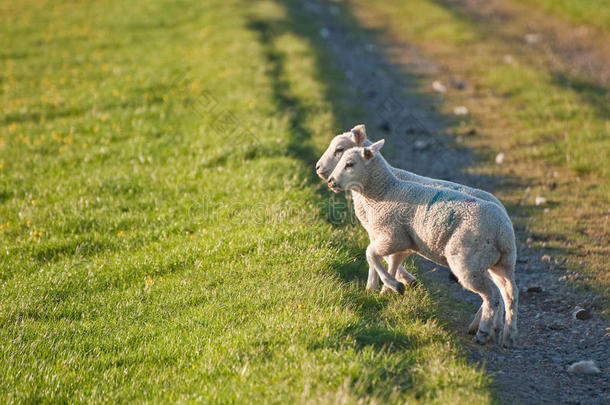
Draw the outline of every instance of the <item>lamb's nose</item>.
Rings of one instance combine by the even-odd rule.
[[[333,186],[335,181],[334,180],[332,177],[330,179],[329,177],[328,184],[329,186]]]
[[[320,163],[317,163],[315,169],[316,167],[316,172],[319,172],[321,165]]]

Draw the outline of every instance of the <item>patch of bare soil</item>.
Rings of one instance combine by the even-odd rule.
[[[500,400],[504,403],[559,404],[593,404],[610,403],[610,330],[608,322],[596,312],[600,304],[599,297],[583,295],[572,285],[561,280],[560,264],[529,246],[527,240],[530,235],[523,229],[517,229],[519,249],[517,269],[517,282],[520,288],[519,317],[519,347],[505,351],[493,345],[481,346],[469,344],[471,361],[484,364],[487,372],[492,373]],[[319,26],[320,37],[314,40],[324,41],[334,56],[333,64],[345,72],[345,76],[357,95],[355,102],[366,110],[365,122],[371,138],[388,140],[384,154],[393,165],[424,175],[450,180],[493,191],[504,179],[466,172],[478,161],[475,152],[462,146],[450,137],[442,135],[442,130],[453,118],[439,115],[434,100],[418,92],[417,76],[434,74],[439,66],[422,58],[416,46],[398,41],[383,43],[372,34],[357,27],[357,22],[334,5],[320,0],[306,0],[300,6],[312,15]],[[477,305],[479,298],[449,281],[445,271],[428,272],[428,282],[446,283],[454,296]],[[568,368],[573,362],[593,359],[601,370],[598,375],[569,374]],[[390,62],[394,53],[400,53],[405,64]],[[460,334],[466,338],[466,324]],[[585,308],[585,313],[579,313],[577,307]],[[434,267],[423,262],[422,268]]]

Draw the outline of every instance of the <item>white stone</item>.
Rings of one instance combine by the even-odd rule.
[[[439,81],[437,80],[433,82],[432,85],[433,90],[437,92],[442,94],[446,93],[447,89],[448,88]]]
[[[468,115],[469,111],[468,111],[467,107],[463,106],[458,106],[454,108],[454,114],[459,116],[463,116]]]
[[[594,375],[602,373],[593,360],[584,360],[582,361],[576,362],[569,366],[567,371],[570,373],[581,374]]]
[[[535,205],[538,206],[543,205],[547,203],[547,199],[543,197],[539,196],[538,195],[535,199]]]

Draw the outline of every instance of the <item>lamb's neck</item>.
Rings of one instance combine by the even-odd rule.
[[[382,201],[387,192],[388,192],[396,187],[399,182],[398,178],[392,173],[387,163],[382,156],[377,156],[368,164],[372,165],[369,169],[367,178],[359,192],[365,199],[372,201]]]

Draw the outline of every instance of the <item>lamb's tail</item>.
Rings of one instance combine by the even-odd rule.
[[[502,264],[514,266],[516,262],[516,244],[515,235],[512,223],[505,210],[501,215],[503,217],[500,224],[497,228],[495,243],[498,250],[501,254],[500,262],[505,262]]]

